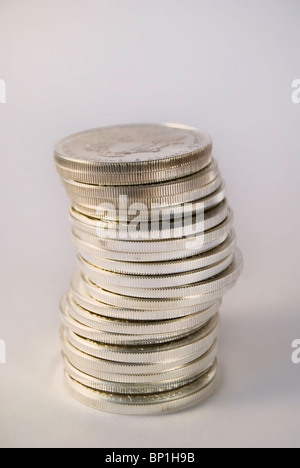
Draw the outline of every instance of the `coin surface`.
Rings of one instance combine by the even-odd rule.
[[[84,183],[110,185],[131,185],[157,182],[179,178],[196,172],[206,167],[209,163],[211,158],[212,144],[211,138],[205,133],[190,127],[169,124],[161,125],[145,124],[147,125],[129,125],[101,128],[83,132],[67,137],[58,144],[55,149],[55,159],[58,171],[63,176]]]

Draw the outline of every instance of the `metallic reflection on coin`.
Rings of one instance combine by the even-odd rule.
[[[60,142],[55,149],[55,159],[58,172],[64,177],[77,181],[89,184],[110,185],[138,185],[176,179],[199,171],[207,167],[211,160],[212,143],[210,137],[205,133],[192,128],[179,125],[165,124],[167,125],[129,125],[103,128],[86,131],[68,137]]]
[[[73,238],[77,249],[79,270],[72,279],[70,287],[61,303],[61,330],[60,335],[67,390],[79,401],[98,410],[125,415],[154,415],[179,411],[203,401],[216,389],[219,379],[217,356],[219,311],[224,294],[234,286],[242,270],[243,262],[233,227],[233,213],[228,204],[224,182],[212,153],[212,140],[207,134],[196,129],[180,125],[139,124],[103,128],[86,131],[67,137],[56,146],[54,155],[57,170],[71,202],[70,219]]]

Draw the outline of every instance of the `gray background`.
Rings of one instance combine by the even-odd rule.
[[[300,336],[299,299],[299,139],[300,105],[292,104],[292,80],[299,78],[300,4],[297,0],[48,0],[0,0],[0,77],[7,83],[7,104],[0,104],[1,198],[1,296],[0,337],[7,342],[7,364],[0,367],[0,445],[12,447],[170,447],[300,447],[300,367],[291,363],[291,342]],[[75,268],[75,251],[72,245],[67,215],[68,201],[53,167],[52,148],[59,139],[71,133],[96,126],[135,122],[167,122],[193,125],[208,131],[214,139],[214,152],[227,183],[229,199],[234,210],[239,244],[244,254],[245,268],[238,285],[223,301],[220,351],[223,373],[222,386],[210,400],[195,409],[161,418],[125,417],[98,413],[82,406],[68,397],[63,388],[58,336],[58,304]]]

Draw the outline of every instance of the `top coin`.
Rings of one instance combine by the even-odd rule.
[[[139,124],[121,126],[107,127],[85,131],[68,137],[60,142],[55,149],[55,159],[58,172],[65,178],[88,184],[111,185],[129,185],[155,183],[180,178],[202,170],[211,162],[212,142],[210,136],[194,128],[173,124]]]

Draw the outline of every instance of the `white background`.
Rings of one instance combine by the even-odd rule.
[[[292,81],[300,76],[299,56],[300,34],[300,1],[293,0],[0,0],[0,76],[7,84],[7,104],[0,104],[1,198],[1,296],[0,337],[7,343],[7,365],[0,365],[0,445],[8,447],[169,447],[300,447],[300,367],[291,363],[291,342],[300,337],[299,296],[299,140],[300,106],[292,103]],[[194,409],[164,417],[123,417],[99,413],[80,405],[68,397],[62,384],[62,368],[60,360],[58,305],[75,267],[75,251],[72,245],[67,214],[68,201],[54,168],[52,150],[57,141],[70,133],[98,126],[123,123],[169,121],[196,126],[209,132],[214,139],[214,152],[227,183],[229,200],[235,212],[236,230],[245,261],[244,273],[235,289],[226,296],[222,310],[220,356],[223,372],[222,386],[211,399]]]

